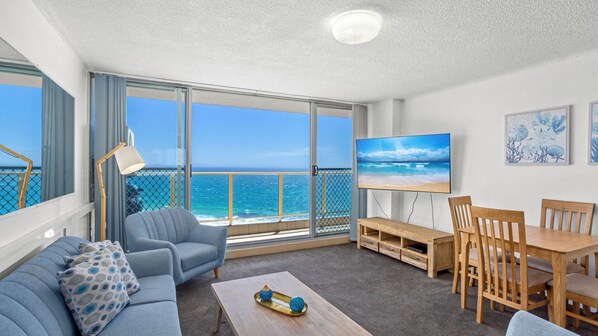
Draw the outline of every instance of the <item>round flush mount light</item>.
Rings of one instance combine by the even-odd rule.
[[[332,31],[335,38],[340,42],[347,44],[361,44],[373,40],[380,32],[382,21],[382,17],[377,13],[365,10],[354,10],[352,11],[344,12],[333,19],[331,23]]]

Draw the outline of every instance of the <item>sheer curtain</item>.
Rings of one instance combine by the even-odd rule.
[[[93,113],[93,149],[94,161],[103,156],[123,141],[127,141],[126,116],[126,79],[118,76],[96,74],[94,78],[92,103]],[[106,195],[106,238],[113,241],[119,241],[126,250],[126,236],[124,227],[126,199],[125,188],[125,177],[120,174],[115,159],[111,158],[103,163],[104,180]],[[99,216],[100,211],[99,192],[97,186],[94,191],[96,203],[95,240],[99,239],[100,235],[99,228],[100,223]]]
[[[73,136],[74,124],[74,99],[59,86],[43,74],[42,81],[42,132],[41,183],[41,202],[74,192],[74,163]]]
[[[353,163],[351,207],[350,228],[350,238],[353,242],[357,240],[357,219],[360,218],[366,217],[367,203],[367,191],[358,189],[357,186],[357,167],[356,154],[354,150],[353,155]],[[353,107],[353,140],[367,137],[367,106],[355,104]]]

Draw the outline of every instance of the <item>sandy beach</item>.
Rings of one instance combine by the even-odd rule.
[[[426,184],[411,186],[403,186],[399,187],[393,186],[387,186],[359,184],[358,188],[373,189],[385,189],[401,191],[427,192],[450,193],[450,183],[426,183]]]

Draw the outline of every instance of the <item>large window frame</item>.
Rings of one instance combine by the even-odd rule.
[[[158,87],[165,87],[183,90],[186,96],[184,107],[184,190],[184,209],[191,210],[191,181],[193,156],[192,139],[193,135],[192,110],[194,103],[222,105],[227,106],[245,106],[243,107],[277,110],[277,104],[286,104],[284,110],[296,108],[301,105],[308,104],[310,108],[307,112],[309,119],[309,170],[312,170],[317,161],[317,109],[342,110],[352,113],[353,103],[338,102],[320,99],[312,99],[289,96],[251,91],[239,91],[209,88],[192,85],[182,85],[174,83],[168,83],[139,79],[129,79],[128,84],[145,86],[149,88],[153,86]],[[309,222],[309,239],[321,234],[316,233],[317,222],[315,204],[316,182],[310,171],[309,193],[310,191]],[[267,241],[278,241],[297,240],[297,237],[271,238]],[[253,242],[247,242],[239,245],[249,245]],[[342,232],[338,234],[345,234],[348,232]]]

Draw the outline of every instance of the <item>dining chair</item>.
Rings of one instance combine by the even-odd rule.
[[[594,203],[575,202],[545,199],[542,198],[540,226],[549,229],[578,233],[586,235],[590,235],[591,233],[594,207]],[[568,262],[567,267],[567,274],[578,273],[588,274],[588,266],[589,256],[584,256]],[[552,266],[550,261],[531,256],[528,256],[528,267],[547,272],[552,273]]]
[[[486,208],[471,206],[471,214],[476,238],[478,253],[478,296],[476,321],[483,324],[483,305],[484,299],[490,299],[492,308],[494,302],[516,309],[525,311],[534,309],[547,304],[548,300],[533,301],[529,298],[530,294],[545,292],[547,288],[546,283],[552,279],[552,274],[527,268],[527,251],[524,216],[524,212]],[[509,262],[507,255],[512,255],[516,253],[520,253],[520,264]],[[497,253],[501,250],[506,253]]]
[[[579,327],[579,319],[595,326],[598,326],[598,312],[594,313],[589,309],[584,309],[584,315],[580,311],[580,303],[585,307],[598,309],[598,267],[593,277],[585,274],[576,273],[567,275],[566,282],[566,300],[573,302],[571,309],[566,311],[566,315],[573,318],[573,324],[575,327]],[[549,299],[553,294],[551,287],[552,285],[552,280],[548,283]],[[598,265],[598,253],[594,255],[595,265]],[[552,315],[552,305],[549,303],[549,315]]]
[[[461,264],[463,257],[461,242],[461,235],[460,230],[464,228],[468,228],[472,226],[470,209],[472,205],[471,196],[461,196],[459,197],[449,197],[448,200],[452,221],[454,237],[454,269],[453,276],[452,293],[456,295],[461,272]],[[477,279],[477,274],[475,269],[478,266],[476,249],[470,249],[468,261],[468,272],[466,275],[466,282],[469,279]],[[467,293],[460,293],[466,297],[467,297]]]

